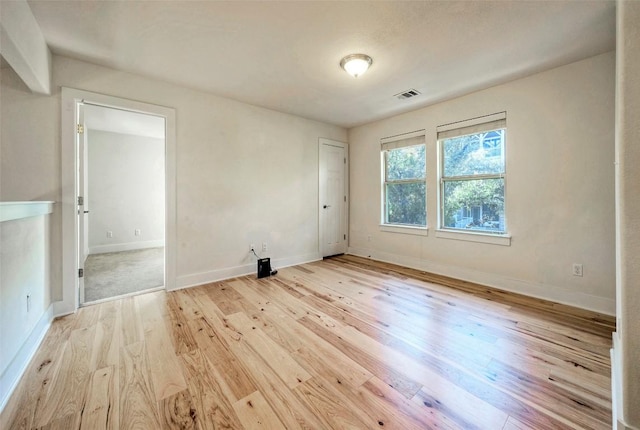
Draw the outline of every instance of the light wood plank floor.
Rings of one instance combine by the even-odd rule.
[[[280,270],[275,277],[259,280],[249,276],[171,293],[157,292],[82,308],[77,314],[56,320],[0,419],[1,429],[154,429],[158,428],[205,429],[606,429],[611,428],[611,403],[609,350],[614,318],[421,272],[350,256],[344,256]]]

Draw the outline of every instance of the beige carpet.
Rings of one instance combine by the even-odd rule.
[[[159,287],[164,285],[164,247],[90,255],[85,262],[85,303]]]

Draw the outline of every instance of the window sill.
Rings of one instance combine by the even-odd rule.
[[[418,227],[406,226],[394,225],[380,224],[380,231],[394,233],[413,235],[424,236],[428,236],[428,227]]]
[[[436,238],[441,238],[482,243],[506,246],[510,246],[511,242],[511,236],[507,234],[490,234],[475,232],[469,232],[437,229],[435,233]]]

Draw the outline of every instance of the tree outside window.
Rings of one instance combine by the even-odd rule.
[[[446,228],[498,233],[505,233],[504,200],[505,160],[504,154],[506,129],[500,128],[476,133],[440,139],[442,170],[442,227]]]
[[[384,209],[384,224],[404,225],[422,227],[426,227],[426,164],[425,145],[422,144],[391,149],[383,150],[384,176],[384,193],[383,197]]]

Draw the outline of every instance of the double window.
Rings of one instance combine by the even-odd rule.
[[[486,117],[438,127],[438,140],[440,156],[441,188],[440,196],[441,228],[490,233],[506,233],[504,210],[506,114],[500,113]]]
[[[426,158],[425,135],[424,130],[382,139],[381,144],[383,171],[383,225],[394,225],[420,227],[426,227],[427,222],[426,209]]]
[[[506,112],[481,117],[437,127],[438,156],[438,166],[440,186],[439,199],[439,229],[437,235],[446,231],[506,234],[505,205],[505,172]],[[427,164],[425,130],[381,139],[382,166],[382,224],[388,226],[404,226],[423,228],[427,226],[427,171]]]

